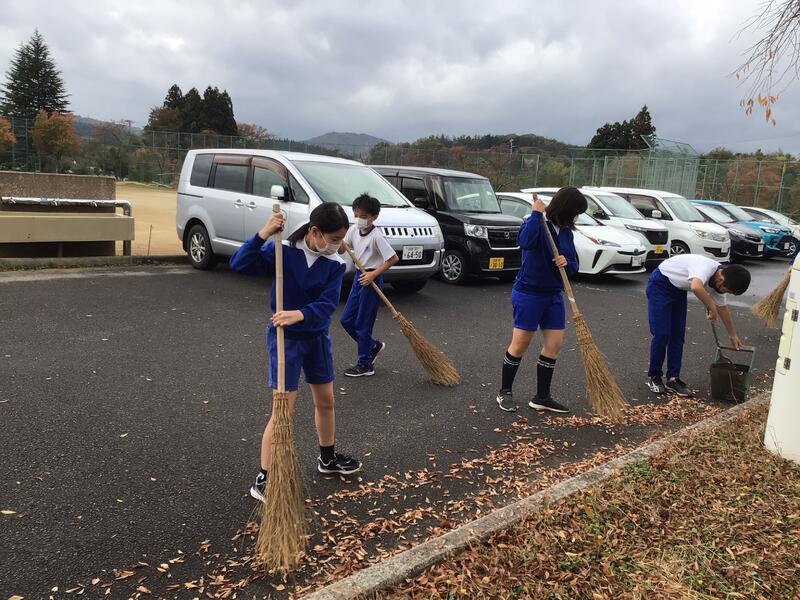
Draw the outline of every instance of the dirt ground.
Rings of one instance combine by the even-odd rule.
[[[176,193],[175,189],[159,188],[149,185],[131,182],[117,182],[116,187],[116,199],[131,201],[135,225],[135,238],[132,244],[132,254],[137,255],[148,255],[148,240],[149,242],[149,255],[178,255],[184,253],[175,231]],[[117,253],[121,255],[121,243],[118,243]]]

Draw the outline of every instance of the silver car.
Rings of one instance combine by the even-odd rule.
[[[287,218],[286,232],[293,231],[308,221],[310,211],[323,202],[335,202],[341,205],[353,222],[352,200],[365,192],[381,201],[381,211],[377,222],[401,260],[386,273],[385,279],[400,291],[418,291],[438,269],[443,245],[443,237],[436,219],[413,205],[378,173],[359,162],[326,156],[264,150],[238,150],[206,149],[189,151],[183,164],[177,195],[176,231],[193,266],[200,269],[212,268],[217,258],[231,256],[243,242],[253,236],[267,220],[274,203],[279,202]],[[352,275],[354,267],[347,257],[348,274]]]

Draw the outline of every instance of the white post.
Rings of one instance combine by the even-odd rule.
[[[773,386],[764,442],[767,449],[787,459],[800,463],[800,395],[798,391],[800,387],[800,328],[798,324],[798,313],[800,313],[800,256],[794,263],[788,291]]]

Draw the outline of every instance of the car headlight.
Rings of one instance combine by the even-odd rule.
[[[644,233],[648,231],[649,231],[649,229],[644,227],[637,226],[629,224],[624,225],[627,229],[635,231]]]
[[[767,233],[772,234],[777,234],[781,231],[777,229],[772,227],[761,227],[762,230]]]
[[[481,225],[477,225],[465,223],[464,226],[465,235],[472,237],[480,238],[488,240],[488,230],[486,226]]]
[[[621,247],[621,245],[612,241],[600,239],[595,237],[584,234],[584,236],[597,245],[605,246],[610,247]]]
[[[442,231],[440,227],[437,222],[437,224],[434,228],[434,236],[437,242],[443,243],[444,241],[444,237]]]
[[[743,233],[737,230],[730,229],[728,232],[731,237],[742,238],[746,237]]]
[[[712,240],[720,242],[724,242],[729,240],[729,236],[727,232],[721,233],[715,233],[711,232],[710,236]]]
[[[704,230],[691,226],[690,225],[690,229],[699,237],[703,239],[710,239],[712,235],[708,232]]]

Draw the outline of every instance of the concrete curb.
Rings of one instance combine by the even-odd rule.
[[[713,429],[768,400],[769,392],[682,429],[654,442],[509,505],[464,525],[442,536],[430,540],[305,596],[306,600],[336,600],[353,599],[378,592],[382,589],[402,582],[447,557],[466,548],[469,544],[481,542],[494,533],[514,526],[527,516],[554,502],[587,488],[594,486],[613,475],[626,465],[651,458],[667,446],[694,433]]]
[[[152,256],[123,256],[89,257],[41,258],[0,258],[0,271],[49,269],[58,268],[112,267],[117,266],[133,266],[167,264],[189,264],[188,255]]]

